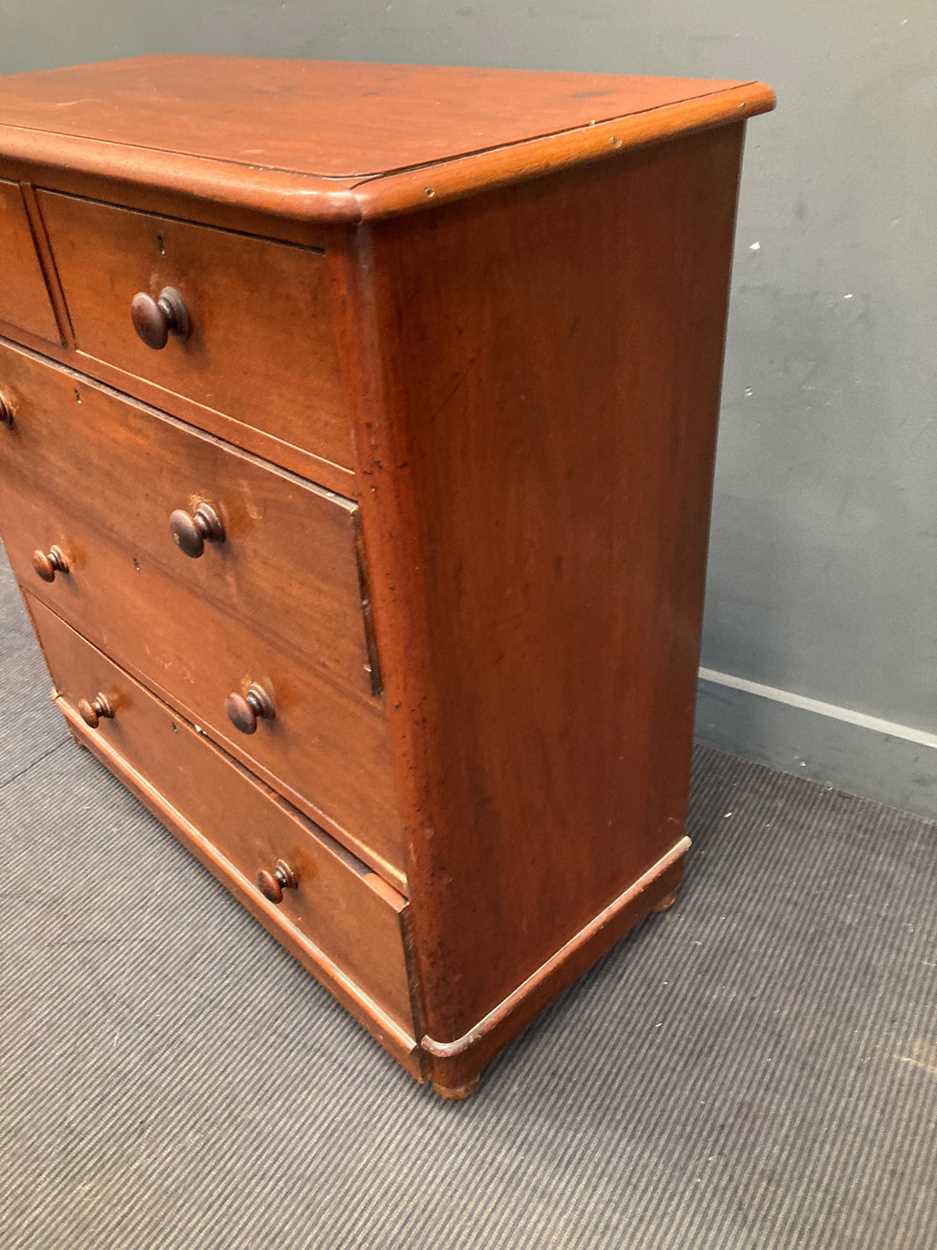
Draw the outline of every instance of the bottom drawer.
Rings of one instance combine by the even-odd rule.
[[[61,708],[77,733],[241,898],[262,921],[377,1034],[392,1021],[402,1027],[400,1036],[381,1037],[393,1052],[414,1046],[404,940],[407,900],[141,686],[30,594],[27,603],[52,676]],[[83,700],[85,717],[99,717],[96,728],[87,727],[78,706]],[[283,895],[274,903],[261,891],[263,883],[268,893]],[[107,707],[93,706],[103,696]],[[261,883],[258,873],[271,874]]]

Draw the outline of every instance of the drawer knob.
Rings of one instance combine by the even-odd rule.
[[[284,889],[297,889],[298,881],[296,874],[284,860],[278,860],[272,871],[266,870],[261,870],[257,873],[256,882],[261,893],[271,902],[277,904],[282,901]]]
[[[11,428],[13,424],[13,415],[12,410],[9,404],[0,393],[0,424]]]
[[[263,687],[255,682],[250,685],[245,695],[230,693],[225,700],[225,711],[232,724],[243,734],[252,734],[256,731],[258,719],[275,719],[275,709],[271,697]]]
[[[57,546],[52,546],[47,553],[37,549],[33,552],[32,559],[33,569],[42,580],[50,583],[54,581],[56,573],[69,573],[69,563],[61,549]]]
[[[84,723],[93,729],[98,727],[100,719],[106,719],[113,718],[114,712],[106,696],[102,693],[97,693],[92,700],[82,699],[78,702],[77,709]]]
[[[145,292],[138,292],[133,297],[131,305],[131,317],[136,332],[145,345],[155,350],[161,350],[166,346],[170,332],[184,341],[188,337],[191,327],[189,315],[180,292],[173,287],[164,287],[156,299]]]
[[[205,542],[223,542],[225,538],[225,530],[220,517],[211,505],[201,502],[192,515],[181,509],[174,510],[170,517],[170,531],[172,538],[181,551],[190,558],[198,558],[202,556]]]

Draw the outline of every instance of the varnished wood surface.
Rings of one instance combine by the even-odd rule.
[[[5,124],[107,142],[328,178],[363,178],[436,162],[723,91],[740,84],[732,81],[344,62],[197,56],[150,56],[0,77],[0,121]]]
[[[472,1088],[484,1066],[615,943],[657,908],[660,901],[672,896],[682,879],[685,855],[690,845],[689,838],[683,838],[631,885],[608,904],[511,993],[461,1037],[446,1044],[424,1035],[420,1043],[433,1087],[445,1097],[463,1097],[459,1091]]]
[[[286,890],[277,912],[344,968],[347,974],[405,1027],[413,1030],[400,918],[407,901],[392,891],[371,889],[369,870],[317,830],[146,691],[34,598],[29,598],[30,611],[58,693],[73,708],[96,692],[104,692],[114,713],[93,731],[132,767],[145,774],[156,790],[185,816],[255,888],[256,874],[281,858],[289,862],[298,879],[296,889]],[[132,860],[132,847],[123,848]]]
[[[90,525],[109,533],[138,560],[156,565],[201,598],[302,656],[310,666],[366,695],[373,688],[362,603],[362,571],[359,567],[357,507],[214,439],[0,340],[0,389],[16,411],[15,425],[0,441],[0,478],[6,476],[82,515]],[[195,509],[200,500],[210,502],[223,520],[225,541],[206,545],[201,558],[187,559],[171,540],[169,522],[174,509]]]
[[[218,412],[353,471],[354,453],[336,360],[329,274],[325,258],[316,251],[41,191],[36,196],[56,264],[79,353],[145,379],[214,412]],[[178,288],[191,317],[191,333],[184,342],[172,336],[163,350],[153,350],[140,341],[131,323],[131,302],[138,291],[155,297],[163,287]]]
[[[160,410],[249,452],[272,464],[286,469],[348,500],[355,500],[358,492],[357,478],[353,472],[257,429],[170,392],[138,376],[129,374],[104,362],[76,353],[73,346],[51,343],[11,323],[0,320],[0,340],[21,345],[75,373],[79,381],[100,381],[110,388]]]
[[[392,785],[389,741],[384,714],[369,696],[353,693],[316,672],[298,651],[216,607],[193,586],[118,539],[88,523],[83,513],[51,496],[43,499],[27,484],[5,474],[0,460],[5,545],[18,580],[86,637],[206,732],[396,885],[405,886],[402,841]],[[225,702],[229,692],[245,693],[251,681],[259,681],[272,694],[277,718],[249,737],[237,732],[226,715]],[[55,544],[65,552],[70,570],[47,585],[36,576],[31,562],[34,549],[47,551]]]
[[[0,208],[0,257],[26,265],[27,316],[0,293],[0,333],[67,368],[1,343],[0,477],[3,533],[59,682],[77,682],[57,699],[77,739],[95,751],[410,1070],[450,1097],[471,1091],[484,1064],[630,926],[671,899],[680,880],[709,508],[742,122],[774,104],[763,84],[171,57],[140,59],[0,80]],[[138,323],[154,344],[191,316],[192,331],[154,352],[135,337],[129,310],[137,292]],[[216,509],[175,519],[177,537],[202,555],[190,561],[168,539],[169,512]],[[366,665],[379,659],[383,690],[371,690]]]
[[[509,149],[507,179],[523,179],[556,163],[595,158],[604,151],[654,140],[655,132],[631,128],[637,118],[660,116],[660,134],[738,119],[773,106],[773,94],[761,84],[691,79],[289,60],[174,56],[141,58],[11,76],[0,80],[0,155],[43,165],[56,153],[79,172],[188,190],[200,196],[303,218],[350,220],[419,205],[426,186],[394,182],[405,171],[458,163],[458,195],[492,181],[486,156]],[[624,122],[621,135],[605,130]],[[356,188],[364,182],[368,193],[360,197]]]
[[[417,1079],[422,1079],[422,1059],[414,1037],[406,977],[400,978],[405,957],[406,903],[399,895],[296,813],[136,683],[124,675],[27,593],[26,602],[53,665],[65,658],[71,670],[78,645],[78,670],[107,683],[125,720],[115,731],[117,715],[104,733],[88,727],[65,694],[54,697],[77,743],[95,754],[239,900]],[[244,831],[244,855],[258,828],[303,846],[300,854],[310,877],[310,889],[321,890],[319,905],[307,921],[295,919],[263,897],[251,876],[236,865],[222,839],[232,823],[226,806],[222,811],[222,835],[217,830],[218,805],[211,794],[234,792],[257,823]],[[149,765],[150,735],[161,747],[158,786]],[[193,789],[193,779],[216,778],[210,794]],[[147,740],[143,758],[134,759],[144,723]],[[134,723],[128,732],[126,721],[132,710]],[[130,845],[123,852],[132,858]]]
[[[360,411],[364,518],[404,819],[414,848],[410,876],[416,954],[428,1033],[441,1042],[460,1037],[678,840],[684,832],[706,545],[741,133],[740,127],[715,131],[420,216],[377,225],[361,241],[355,315],[371,326]]]
[[[14,183],[0,180],[0,298],[0,322],[7,322],[43,339],[58,342],[60,337],[48,291],[35,249],[20,187]]]
[[[422,1053],[413,1037],[356,984],[339,964],[331,959],[298,929],[283,918],[276,907],[268,903],[200,831],[157,791],[145,773],[131,767],[106,741],[85,725],[66,700],[59,698],[56,702],[78,744],[87,749],[109,768],[241,903],[274,937],[295,958],[328,990],[418,1082],[424,1079]]]

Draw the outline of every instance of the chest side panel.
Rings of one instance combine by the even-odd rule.
[[[363,505],[375,558],[375,604],[413,857],[411,877],[417,955],[431,1036],[448,1041],[468,1030],[683,837],[715,440],[741,135],[734,126],[378,228],[366,238],[361,261],[377,284],[369,289],[384,390],[365,404],[359,445],[371,486]]]

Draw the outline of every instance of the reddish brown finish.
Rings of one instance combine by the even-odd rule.
[[[68,724],[415,1075],[451,1099],[468,1095],[485,1063],[631,926],[674,901],[688,844],[684,827],[714,443],[743,119],[774,104],[762,84],[168,57],[23,76],[0,82],[0,173],[18,181],[63,344],[0,319],[0,328],[34,352],[0,343],[0,392],[14,423],[0,432],[3,532],[47,651]],[[87,380],[84,373],[168,410],[166,416]],[[340,840],[311,828],[296,807]]]
[[[0,321],[48,340],[59,341],[58,329],[46,286],[36,253],[20,187],[14,183],[0,180],[0,285]]]
[[[99,693],[90,700],[86,699],[78,700],[77,709],[84,723],[91,729],[96,729],[99,725],[101,719],[111,719],[114,715],[114,710],[107,696],[103,693]]]
[[[136,293],[131,302],[131,319],[138,336],[144,344],[154,350],[162,350],[168,344],[170,333],[182,341],[187,339],[191,331],[191,320],[183,299],[179,292],[173,287],[164,287],[155,298],[145,291]]]
[[[52,583],[58,573],[67,574],[70,570],[68,558],[57,545],[53,545],[47,552],[40,549],[35,550],[32,554],[31,561],[34,572],[42,580],[48,583]]]
[[[0,322],[0,339],[12,340],[72,370],[82,368],[82,380],[93,378],[152,406],[167,409],[176,417],[228,441],[274,465],[284,468],[350,500],[357,499],[357,480],[354,473],[321,458],[303,448],[293,446],[262,431],[244,425],[222,414],[200,406],[181,396],[175,396],[142,378],[132,376],[103,362],[78,356],[72,348],[46,342],[33,335]]]
[[[2,123],[117,144],[332,179],[364,178],[435,163],[720,92],[740,85],[730,81],[490,69],[224,57],[150,56],[15,76],[0,80],[0,113]],[[60,104],[65,97],[73,101],[66,113]]]
[[[14,430],[3,432],[0,479],[30,486],[37,496],[59,502],[126,546],[128,574],[133,575],[133,561],[157,565],[174,580],[230,616],[242,619],[301,654],[309,667],[367,695],[372,685],[357,543],[358,515],[354,505],[72,373],[51,366],[35,355],[0,341],[0,387],[17,410]],[[193,514],[207,502],[219,515],[226,541],[211,543],[201,559],[186,559],[170,534],[170,517],[180,507]],[[51,543],[63,537],[43,528]]]
[[[4,538],[11,563],[20,582],[129,671],[206,732],[396,885],[405,885],[403,841],[393,795],[387,725],[380,705],[369,697],[344,690],[308,663],[302,652],[235,615],[227,615],[193,585],[117,537],[98,531],[76,510],[52,497],[41,501],[30,484],[9,479],[0,460]],[[233,688],[245,693],[253,681],[260,681],[276,700],[277,717],[248,738],[235,731],[226,715],[225,700]],[[34,543],[56,535],[68,557],[70,572],[46,587],[32,572],[30,558]],[[177,569],[197,567],[200,562],[184,560],[164,538]]]
[[[402,919],[407,901],[388,888],[373,890],[368,870],[172,713],[33,597],[28,603],[60,699],[75,709],[84,690],[100,689],[117,712],[89,736],[104,741],[127,767],[145,776],[156,792],[227,859],[228,873],[239,873],[258,897],[254,882],[258,870],[281,859],[290,864],[297,883],[274,911],[342,967],[348,976],[404,1029],[413,1029],[404,957]]]
[[[261,869],[256,876],[256,882],[259,890],[271,903],[278,904],[283,901],[283,890],[288,889],[296,889],[299,883],[296,874],[288,863],[279,859],[272,870]]]
[[[447,1044],[425,1035],[421,1041],[427,1068],[435,1090],[444,1097],[459,1099],[472,1092],[480,1070],[531,1022],[537,1014],[567,988],[628,931],[657,909],[656,901],[674,889],[682,879],[685,852],[689,847],[689,838],[684,838],[635,882],[597,915],[464,1035]]]
[[[199,407],[257,429],[347,469],[355,469],[351,431],[337,368],[328,267],[320,252],[42,191],[37,197],[56,262],[80,355],[112,366],[157,385],[167,393],[163,406],[172,406],[171,395],[183,395]],[[170,287],[191,320],[187,335],[170,335],[165,350],[155,351],[138,337],[130,308],[146,285],[154,300]]]
[[[206,542],[216,543],[225,541],[226,535],[223,523],[216,508],[201,500],[193,509],[191,514],[182,509],[176,509],[170,515],[169,529],[171,537],[183,554],[191,558],[200,558],[204,553]]]
[[[299,218],[352,221],[415,207],[427,201],[426,185],[440,197],[462,194],[501,182],[518,180],[692,129],[736,121],[773,107],[772,92],[759,83],[591,74],[216,57],[145,57],[0,79],[0,155],[43,164],[65,158],[69,168],[94,176],[143,182]]]
[[[193,854],[198,860],[222,882],[242,904],[375,1038],[417,1081],[424,1080],[423,1056],[412,1035],[389,1014],[349,976],[345,968],[298,928],[283,917],[280,910],[265,900],[251,883],[194,823],[162,795],[145,773],[128,765],[124,758],[102,737],[87,730],[68,702],[59,697],[56,701],[76,742],[89,750],[122,781]],[[374,883],[384,889],[390,890],[378,877],[366,878],[369,888],[378,893]],[[402,928],[406,928],[405,913],[401,913]]]
[[[239,732],[248,735],[255,734],[259,720],[274,720],[276,714],[273,699],[260,683],[251,683],[243,695],[238,692],[229,694],[225,702],[225,710],[228,718]]]
[[[381,391],[362,396],[361,468],[371,487],[362,500],[402,808],[411,839],[415,948],[428,1034],[441,1041],[459,1038],[683,836],[706,544],[741,129],[732,127],[421,216],[376,227],[361,240],[357,318],[371,318],[369,376],[381,378]]]

